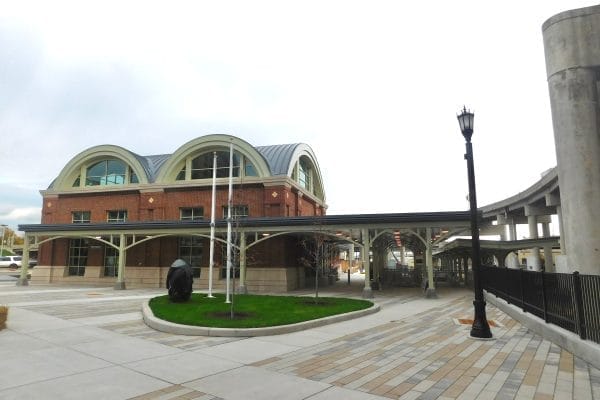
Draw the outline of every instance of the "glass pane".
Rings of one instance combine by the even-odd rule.
[[[176,178],[176,180],[185,180],[186,169],[185,165],[180,172],[178,174]]]
[[[253,165],[253,164],[248,161],[246,161],[245,164],[245,175],[248,176],[257,176],[257,173]]]
[[[126,171],[126,166],[122,161],[118,160],[107,160],[107,175],[125,175]]]
[[[95,177],[104,176],[106,173],[106,163],[104,160],[93,165],[87,169],[87,176],[90,177]]]
[[[86,186],[107,185],[120,185],[125,183],[127,167],[126,164],[119,160],[103,160],[89,167],[87,170]],[[137,177],[133,178],[138,182],[137,181]]]
[[[205,153],[192,160],[192,171],[191,175],[192,179],[212,179],[213,155],[213,153]],[[227,178],[229,175],[229,160],[230,156],[229,151],[217,151],[217,171],[216,176],[219,178]],[[233,176],[239,176],[240,156],[234,153],[233,168]]]

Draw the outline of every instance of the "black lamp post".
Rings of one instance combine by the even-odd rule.
[[[470,334],[473,338],[491,338],[492,334],[487,320],[485,308],[486,304],[484,300],[480,276],[480,248],[476,194],[475,178],[473,156],[471,138],[473,133],[474,119],[474,114],[464,107],[457,117],[461,131],[466,141],[466,153],[464,157],[467,161],[469,189],[470,213],[471,225],[472,247],[472,265],[474,285],[474,319]]]

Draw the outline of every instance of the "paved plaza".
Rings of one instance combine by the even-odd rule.
[[[135,289],[116,291],[111,288],[44,286],[16,287],[12,281],[1,281],[0,286],[0,304],[10,304],[8,327],[0,332],[0,399],[279,399],[474,399],[600,399],[600,371],[538,335],[532,333],[502,312],[488,304],[488,319],[492,320],[494,340],[481,341],[468,338],[470,326],[460,319],[472,318],[472,294],[462,289],[441,288],[437,299],[423,299],[421,290],[402,288],[376,291],[374,301],[381,305],[382,311],[362,318],[283,335],[249,338],[182,336],[155,331],[143,323],[140,310],[145,299],[165,293],[165,289]],[[326,289],[323,295],[360,297],[360,287],[339,282],[335,287]],[[311,294],[304,291],[293,294]]]

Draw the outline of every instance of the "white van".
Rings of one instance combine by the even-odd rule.
[[[0,267],[18,268],[22,266],[22,257],[20,256],[0,256]]]

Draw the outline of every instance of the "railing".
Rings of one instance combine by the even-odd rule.
[[[545,322],[554,324],[577,334],[583,339],[588,339],[600,344],[600,275],[580,275],[577,271],[572,274],[537,272],[515,269],[481,266],[481,277],[483,288],[489,292],[521,308],[525,311],[542,318]]]

